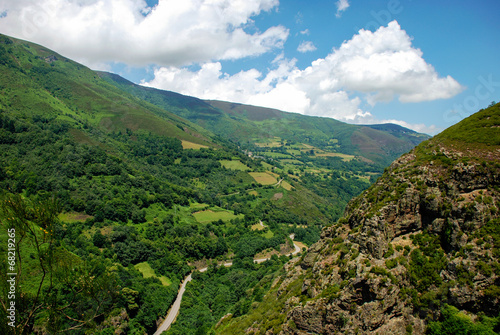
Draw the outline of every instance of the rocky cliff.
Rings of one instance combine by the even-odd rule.
[[[344,218],[334,225],[323,230],[321,239],[301,258],[287,264],[285,273],[275,284],[269,295],[279,305],[278,322],[267,320],[255,321],[246,329],[247,333],[264,334],[421,334],[444,327],[443,310],[452,305],[472,326],[489,319],[491,331],[495,327],[493,318],[500,314],[500,104],[481,111],[419,146],[393,163],[370,189],[349,203]]]

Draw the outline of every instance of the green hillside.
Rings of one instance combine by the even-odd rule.
[[[258,141],[255,137],[251,136],[252,132],[257,130],[260,138],[271,137],[279,137],[285,140],[306,143],[328,151],[364,157],[379,163],[387,164],[401,154],[409,150],[422,141],[430,137],[393,124],[365,126],[360,126],[348,124],[329,118],[309,116],[292,113],[288,113],[273,109],[233,103],[218,101],[207,101],[210,105],[223,111],[233,118],[241,118],[244,130],[246,124],[253,123],[255,129],[249,129],[248,135],[237,130],[231,136],[238,137],[242,143],[249,140]],[[332,147],[332,143],[337,144]]]
[[[496,146],[500,145],[499,128],[500,121],[499,106],[498,105],[492,105],[488,108],[474,114],[439,134],[435,139],[454,145],[461,145],[471,147],[480,145],[482,150],[477,151],[483,151],[488,148],[491,152]]]
[[[309,144],[267,137],[261,143],[264,156],[243,151],[232,142],[174,113],[180,109],[196,115],[199,111],[229,116],[198,99],[171,94],[178,105],[168,111],[112,85],[106,77],[41,46],[0,35],[0,201],[1,239],[7,242],[9,229],[15,229],[16,270],[16,331],[2,322],[1,334],[70,332],[74,334],[108,334],[117,330],[130,334],[151,334],[174,300],[180,282],[193,268],[216,260],[233,259],[235,264],[228,273],[219,272],[220,280],[210,281],[214,289],[230,292],[215,302],[217,309],[202,309],[211,315],[201,323],[209,329],[220,316],[232,311],[245,314],[253,301],[259,301],[273,274],[289,259],[285,256],[260,265],[253,265],[251,258],[258,254],[270,255],[289,252],[292,246],[288,235],[293,233],[297,241],[310,245],[319,239],[321,228],[336,221],[341,216],[348,201],[368,187],[382,165],[369,165],[353,155],[326,151]],[[7,262],[1,262],[1,290],[9,291]],[[192,328],[193,313],[183,317],[187,323],[181,332]],[[8,243],[0,245],[0,254],[7,259]],[[2,306],[8,306],[7,295],[1,295]],[[1,318],[7,318],[7,309],[1,308]]]
[[[3,69],[0,81],[0,108],[20,118],[31,115],[42,121],[57,120],[71,128],[80,130],[94,127],[106,133],[141,130],[150,131],[158,135],[175,137],[184,140],[206,145],[210,143],[210,133],[176,116],[121,91],[100,78],[96,73],[83,66],[63,57],[52,51],[34,44],[1,36],[0,49],[0,63]],[[85,135],[75,131],[75,137],[81,141],[86,141]]]

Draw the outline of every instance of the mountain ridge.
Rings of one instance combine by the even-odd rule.
[[[23,86],[24,90],[17,92],[12,97],[12,89],[3,90],[1,103],[9,105],[10,110],[16,109],[19,114],[28,109],[39,113],[44,117],[51,115],[70,124],[80,123],[80,128],[85,124],[95,126],[106,132],[120,131],[124,132],[127,128],[134,130],[141,128],[160,134],[170,135],[197,143],[207,145],[211,135],[197,126],[186,121],[175,115],[159,109],[122,92],[98,77],[95,72],[42,46],[28,42],[11,38],[1,35],[1,58],[0,63],[12,71],[4,73],[3,87],[14,87]],[[91,114],[82,121],[82,112]],[[17,107],[16,102],[20,103]]]
[[[108,74],[100,72],[100,75],[126,91],[187,119],[223,137],[236,142],[245,149],[256,150],[253,146],[256,142],[256,138],[279,138],[284,141],[292,141],[312,144],[322,149],[328,147],[329,142],[333,140],[340,144],[335,148],[335,152],[346,154],[358,155],[370,161],[381,161],[384,166],[403,153],[430,136],[421,134],[397,125],[352,125],[330,118],[292,113],[271,108],[254,106],[238,103],[215,100],[204,100],[154,88],[144,87]],[[309,143],[312,137],[315,143]]]

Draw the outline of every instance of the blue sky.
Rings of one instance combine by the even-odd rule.
[[[91,68],[115,72],[134,82],[207,99],[218,99],[264,106],[298,113],[331,117],[351,123],[372,123],[393,122],[423,132],[434,134],[495,101],[500,100],[500,37],[500,1],[354,0],[318,0],[314,1],[282,0],[41,0],[0,0],[0,32],[9,35],[44,45]]]

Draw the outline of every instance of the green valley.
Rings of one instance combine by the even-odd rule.
[[[369,187],[390,161],[423,140],[425,136],[397,126],[352,126],[330,119],[322,119],[246,106],[229,107],[228,103],[208,102],[174,93],[135,86],[116,75],[95,72],[39,45],[0,35],[0,212],[2,241],[7,241],[9,229],[15,229],[16,274],[16,329],[0,324],[2,334],[41,334],[67,332],[74,334],[152,334],[174,301],[181,281],[194,269],[212,264],[206,274],[195,273],[186,304],[172,333],[183,333],[199,320],[201,331],[211,331],[222,316],[231,313],[235,317],[245,315],[255,303],[262,302],[278,271],[288,260],[287,256],[276,256],[259,266],[251,260],[258,253],[283,254],[293,248],[290,235],[307,247],[319,241],[322,227],[330,226],[340,219],[349,200]],[[212,295],[213,300],[198,310],[194,306],[203,299],[195,292]],[[1,289],[7,293],[7,262],[2,262]],[[233,259],[233,268],[216,267],[214,262],[220,262]],[[8,244],[0,244],[1,255],[7,259]],[[8,311],[2,307],[0,316],[6,318]],[[5,307],[8,302],[4,294],[0,299]],[[204,291],[203,281],[211,291]],[[253,229],[258,223],[264,229]]]

